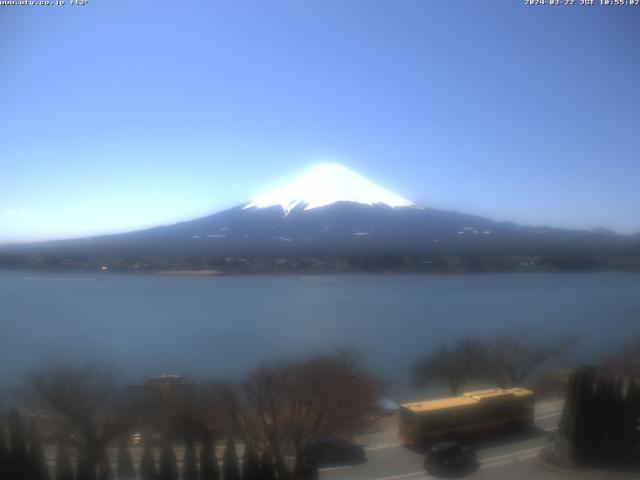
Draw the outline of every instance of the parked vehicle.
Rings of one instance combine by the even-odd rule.
[[[313,459],[318,466],[347,465],[358,464],[366,461],[364,449],[360,446],[347,439],[336,437],[329,437],[315,442],[309,448],[306,453],[309,458]]]
[[[475,469],[477,465],[477,460],[475,450],[469,446],[457,441],[444,441],[436,444],[428,448],[424,463],[424,466],[428,473],[437,475],[456,474],[462,473]]]

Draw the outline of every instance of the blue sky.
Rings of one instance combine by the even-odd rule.
[[[0,8],[0,243],[122,231],[196,217],[244,202],[315,163],[328,160],[342,163],[394,192],[427,205],[526,223],[588,228],[601,225],[625,233],[640,231],[640,7],[524,6],[522,1],[432,0],[269,0],[167,2],[144,0],[90,0],[87,6]]]

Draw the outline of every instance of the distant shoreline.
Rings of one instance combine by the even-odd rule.
[[[492,271],[452,271],[430,272],[410,270],[378,270],[366,271],[362,270],[342,271],[326,271],[310,270],[288,271],[228,271],[230,272],[211,270],[167,270],[161,271],[145,270],[141,271],[129,270],[114,270],[100,271],[85,269],[71,269],[59,270],[20,268],[6,268],[0,267],[0,274],[9,273],[28,272],[35,275],[42,274],[80,274],[85,275],[92,274],[97,276],[93,280],[103,276],[124,275],[162,277],[207,277],[211,278],[228,277],[270,276],[275,277],[300,276],[348,276],[371,275],[392,276],[396,275],[417,276],[472,276],[495,275],[550,275],[595,274],[612,273],[636,275],[640,274],[640,269],[610,269],[588,270],[540,270],[520,271],[516,270]]]
[[[224,275],[224,273],[216,270],[160,270],[162,271],[149,272],[158,275],[181,276],[215,276]]]

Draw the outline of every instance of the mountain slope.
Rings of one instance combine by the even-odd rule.
[[[595,254],[640,249],[640,237],[616,235],[605,230],[585,231],[523,226],[507,222],[496,222],[482,217],[422,207],[374,184],[352,171],[336,164],[316,168],[301,177],[246,204],[195,220],[129,233],[80,239],[3,247],[0,251],[33,254],[79,255],[104,257],[271,256],[382,254],[445,254],[540,255],[552,253]]]
[[[616,250],[633,245],[633,238],[606,233],[529,227],[453,212],[430,209],[403,208],[397,209],[383,205],[364,205],[351,202],[340,202],[306,211],[302,205],[284,214],[280,206],[255,209],[247,209],[241,206],[196,220],[130,233],[20,246],[12,250],[64,254],[114,256],[210,256],[315,255],[390,254],[421,254],[428,253],[453,254],[484,253],[510,255],[526,254],[531,255],[555,252],[594,252]]]

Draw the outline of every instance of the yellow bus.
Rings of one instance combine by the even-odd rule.
[[[459,396],[402,404],[398,412],[399,436],[406,443],[418,446],[428,445],[444,439],[476,437],[503,430],[529,427],[534,423],[534,392],[523,388],[511,388],[509,389],[490,389],[467,392]]]

